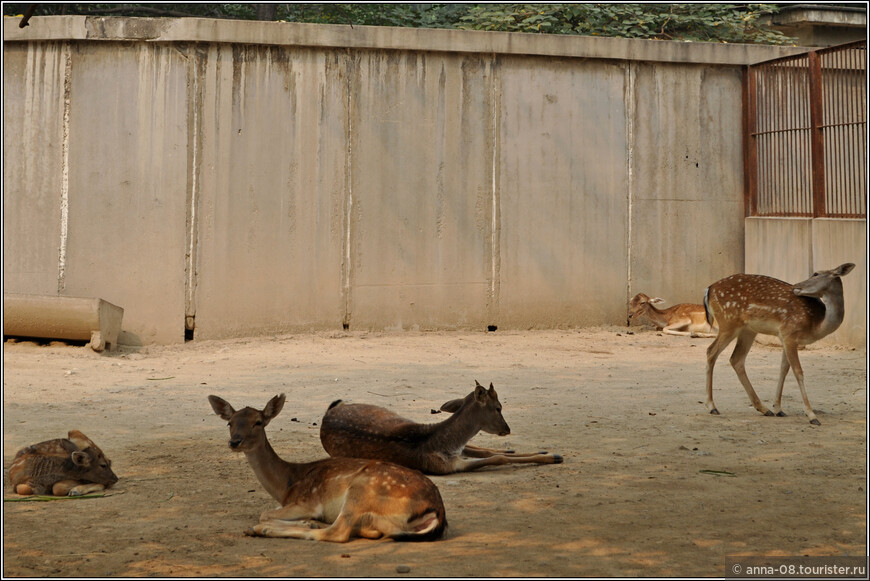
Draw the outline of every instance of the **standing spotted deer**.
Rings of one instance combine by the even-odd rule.
[[[820,425],[807,397],[802,369],[798,356],[798,348],[817,341],[835,331],[844,320],[844,303],[841,277],[849,273],[856,265],[846,263],[834,269],[816,272],[808,279],[793,285],[770,277],[759,275],[736,274],[716,282],[706,289],[704,301],[708,319],[714,315],[719,325],[719,337],[707,348],[706,387],[707,393],[706,406],[711,414],[719,414],[712,397],[713,368],[720,353],[736,338],[738,342],[729,360],[756,410],[767,416],[786,416],[781,409],[781,399],[785,377],[791,366],[800,390],[806,414],[812,424]],[[784,346],[773,411],[764,406],[751,385],[745,369],[745,359],[758,333],[778,336]]]
[[[454,414],[449,418],[436,424],[421,424],[405,419],[382,407],[364,404],[349,404],[339,400],[332,403],[322,419],[320,437],[325,450],[332,456],[343,456],[384,460],[412,468],[428,474],[441,475],[473,470],[487,466],[520,463],[555,464],[564,461],[560,455],[543,452],[528,454],[518,454],[467,445],[468,441],[481,430],[501,436],[510,434],[510,429],[502,415],[502,406],[492,385],[487,389],[476,382],[475,389],[464,398],[450,401],[442,405],[441,409]]]
[[[711,323],[706,320],[704,305],[683,303],[663,309],[657,309],[654,305],[665,301],[659,297],[651,298],[643,293],[639,293],[631,299],[629,306],[629,325],[632,318],[640,316],[646,317],[660,330],[666,334],[708,338],[716,336],[717,329],[715,322]]]
[[[73,430],[68,433],[68,438],[50,440],[22,448],[17,452],[9,469],[9,478],[14,492],[20,495],[34,495],[77,496],[101,491],[119,481],[111,468],[111,463],[96,444],[81,432],[77,430]]]
[[[265,427],[282,409],[286,398],[282,394],[271,399],[262,410],[246,407],[237,411],[226,401],[214,395],[207,397],[215,413],[228,422],[231,437],[229,444],[232,450],[244,453],[256,476],[268,493],[280,503],[280,508],[263,512],[259,523],[245,533],[251,536],[284,537],[337,542],[347,542],[351,537],[378,538],[391,538],[397,541],[432,541],[441,537],[447,525],[445,511],[439,491],[433,482],[419,472],[385,462],[347,458],[331,458],[309,463],[289,463],[280,458],[267,440]]]

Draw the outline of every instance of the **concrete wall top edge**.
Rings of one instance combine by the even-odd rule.
[[[569,58],[588,58],[698,64],[745,65],[805,52],[807,48],[742,44],[688,42],[459,30],[313,24],[190,18],[135,18],[79,16],[38,16],[30,19],[30,26],[18,28],[20,18],[4,17],[4,42],[64,40],[150,41],[155,42],[205,42],[347,48],[549,56]]]

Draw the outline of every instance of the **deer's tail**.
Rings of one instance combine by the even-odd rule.
[[[705,289],[704,298],[703,302],[705,311],[705,317],[708,324],[712,327],[713,325],[714,317],[710,309],[709,302],[709,293],[710,289],[709,287]]]
[[[434,541],[442,537],[447,526],[446,516],[442,510],[430,510],[419,516],[412,516],[408,522],[408,526],[412,531],[404,531],[390,536],[393,540],[401,542],[421,542]]]

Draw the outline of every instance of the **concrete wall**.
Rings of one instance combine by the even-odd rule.
[[[746,218],[746,273],[762,274],[790,282],[797,282],[807,279],[815,270],[828,270],[847,262],[856,263],[856,268],[843,279],[845,307],[846,311],[844,322],[838,330],[822,341],[827,343],[856,346],[866,346],[867,295],[866,220],[791,218]]]
[[[123,343],[170,343],[184,340],[186,324],[201,339],[326,328],[376,329],[529,328],[625,323],[627,298],[640,291],[674,302],[699,302],[706,284],[744,268],[743,236],[740,65],[798,52],[788,48],[449,31],[198,20],[36,17],[21,31],[16,19],[4,18],[4,279],[5,291],[101,297],[125,308]]]

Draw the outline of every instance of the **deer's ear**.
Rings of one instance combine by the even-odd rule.
[[[649,299],[649,303],[653,304],[657,304],[665,302],[664,299],[663,299],[659,297],[657,297]]]
[[[836,268],[835,272],[837,276],[844,276],[850,272],[856,265],[852,263],[846,263]]]
[[[72,430],[68,432],[68,439],[76,445],[79,450],[83,450],[89,447],[96,447],[94,443],[85,435],[81,432],[77,430]]]
[[[456,399],[446,402],[439,408],[443,411],[450,413],[454,413],[458,411],[461,407],[464,402],[464,399]]]
[[[223,419],[229,421],[231,417],[236,413],[234,409],[226,400],[214,395],[209,395],[208,399],[215,413]]]
[[[71,459],[76,466],[83,467],[88,467],[90,464],[90,460],[89,456],[84,452],[80,451],[76,451],[71,453]]]
[[[487,399],[487,392],[486,388],[477,383],[474,393],[474,398],[477,403],[481,404],[485,404]]]
[[[282,409],[285,402],[285,396],[283,393],[272,398],[266,405],[262,412],[266,423],[267,423],[272,419],[279,414]]]

